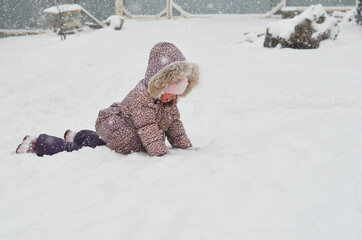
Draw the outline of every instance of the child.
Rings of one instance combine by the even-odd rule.
[[[74,151],[86,146],[93,148],[97,146],[106,145],[111,149],[117,152],[125,154],[141,151],[147,151],[150,156],[161,156],[167,153],[167,148],[165,142],[166,136],[172,147],[184,149],[193,147],[184,129],[177,106],[178,97],[186,96],[198,84],[199,74],[199,69],[197,64],[187,62],[185,58],[178,48],[170,43],[162,42],[157,44],[151,49],[145,78],[139,82],[137,86],[130,92],[122,102],[117,102],[113,104],[108,108],[100,111],[95,125],[96,132],[88,130],[83,130],[77,133],[69,130],[65,132],[64,139],[42,134],[38,138],[26,136],[15,152],[18,153],[35,153],[39,156],[50,155],[63,151]]]

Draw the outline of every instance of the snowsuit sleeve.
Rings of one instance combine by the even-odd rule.
[[[180,119],[180,114],[176,106],[175,113],[173,120],[174,119],[169,128],[166,132],[166,135],[168,140],[173,147],[178,148],[185,149],[189,147],[193,147],[191,142],[186,134],[182,121]]]
[[[137,129],[138,135],[142,143],[149,155],[154,156],[161,156],[167,153],[167,148],[157,123],[156,113],[152,102],[145,101],[140,102],[140,103],[131,113],[131,114],[135,128]]]

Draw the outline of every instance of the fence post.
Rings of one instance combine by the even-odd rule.
[[[166,6],[167,12],[166,16],[167,14],[167,19],[171,19],[172,18],[172,14],[171,1],[173,0],[166,0]]]
[[[118,15],[122,16],[125,15],[129,18],[132,18],[132,15],[127,10],[124,6],[124,0],[115,0],[115,14]]]
[[[267,13],[265,15],[266,18],[269,18],[284,7],[286,7],[286,0],[282,0],[279,4],[270,11]]]
[[[115,15],[120,15],[120,4],[119,0],[115,0]]]
[[[169,19],[171,19],[173,16],[173,9],[174,9],[180,13],[181,15],[182,16],[186,18],[190,17],[190,14],[185,11],[177,4],[172,0],[166,0],[166,6],[160,13],[156,15],[157,20],[158,19],[164,15],[166,14],[166,18]]]

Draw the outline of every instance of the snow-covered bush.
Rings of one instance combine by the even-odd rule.
[[[317,5],[313,5],[308,8],[301,14],[291,19],[282,20],[272,23],[267,26],[266,34],[264,44],[265,47],[276,47],[279,43],[283,47],[287,47],[301,49],[318,48],[321,41],[327,39],[335,39],[339,33],[340,29],[335,18],[329,16],[321,4]]]
[[[122,27],[124,22],[124,18],[120,16],[116,15],[111,15],[113,16],[108,17],[105,22],[106,25],[111,27],[115,30],[120,30]]]

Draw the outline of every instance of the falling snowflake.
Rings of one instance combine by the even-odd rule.
[[[55,140],[54,137],[50,136],[48,136],[47,138],[46,136],[45,142],[49,145],[53,144]]]
[[[162,57],[161,60],[161,62],[163,65],[168,63],[169,61],[170,60],[166,57]]]

